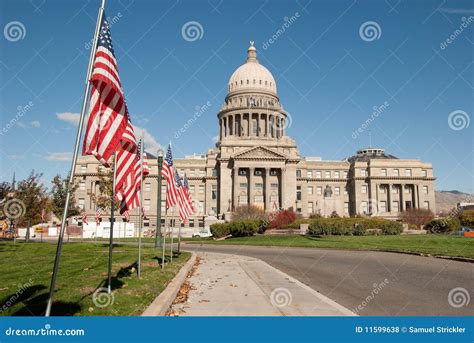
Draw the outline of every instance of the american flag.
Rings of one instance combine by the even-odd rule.
[[[133,164],[130,164],[129,169],[129,180],[127,185],[123,189],[121,193],[122,194],[121,203],[121,208],[120,212],[123,213],[127,210],[131,210],[133,208],[139,207],[139,203],[141,186],[141,165],[140,154],[143,154],[143,179],[148,175],[150,171],[147,160],[146,153],[142,150],[144,143],[140,140],[136,148],[134,156]],[[130,170],[133,166],[133,170]],[[145,169],[145,165],[147,166]]]
[[[115,195],[118,201],[122,201],[122,205],[130,204],[130,199],[132,196],[136,185],[135,172],[137,156],[137,145],[132,125],[128,120],[126,131],[123,136],[119,150],[116,155],[117,159],[115,164],[116,172],[116,180]],[[122,214],[124,210],[121,209]]]
[[[128,210],[125,210],[123,213],[123,215],[126,221],[129,222],[130,220],[130,214]]]
[[[95,217],[96,225],[100,225],[101,220],[101,216],[103,212],[103,209],[101,207],[97,207]]]
[[[167,209],[177,204],[177,191],[175,179],[174,175],[173,160],[171,148],[171,144],[169,144],[168,148],[163,164],[161,172],[162,175],[165,179],[167,183],[166,203]]]
[[[183,186],[179,175],[178,172],[175,172],[175,178],[176,182],[178,203],[179,215],[182,222],[185,223],[188,217],[192,215],[193,211],[192,207],[188,202],[185,195]]]
[[[89,115],[83,147],[83,154],[88,155],[93,155],[103,164],[107,166],[110,157],[119,147],[120,141],[127,126],[128,120],[128,115],[113,48],[109,25],[104,12],[102,20],[97,43],[97,49],[95,57],[91,79],[92,88],[91,92],[89,108]]]
[[[81,213],[82,219],[83,224],[88,224],[88,220],[87,213],[84,208]]]
[[[146,216],[145,212],[145,208],[146,207],[142,206],[142,211],[143,219],[148,219]]]
[[[186,200],[193,213],[195,212],[195,210],[193,206],[192,199],[191,195],[189,191],[189,185],[188,180],[186,174],[184,175],[183,186],[184,186],[183,189]]]

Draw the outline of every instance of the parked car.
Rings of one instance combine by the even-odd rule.
[[[192,236],[193,237],[201,238],[205,238],[212,237],[212,234],[209,227],[201,227],[200,229],[199,227],[197,231],[196,229]]]

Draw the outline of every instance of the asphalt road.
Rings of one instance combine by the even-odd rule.
[[[414,316],[425,315],[470,316],[474,315],[474,299],[469,299],[474,288],[474,264],[465,262],[403,254],[381,252],[337,250],[305,248],[264,247],[182,244],[183,250],[192,251],[203,251],[235,254],[256,257],[268,263],[311,287],[326,296],[360,315]]]

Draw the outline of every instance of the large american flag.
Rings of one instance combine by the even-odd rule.
[[[83,154],[90,155],[94,155],[102,164],[107,165],[111,156],[118,148],[123,134],[126,129],[128,121],[128,115],[113,48],[109,24],[104,13],[102,19],[99,34],[91,79],[91,91],[89,109],[89,115],[83,147]]]
[[[171,148],[171,144],[169,144],[168,148],[163,164],[161,172],[162,175],[165,179],[167,183],[166,203],[167,209],[177,204],[177,190],[176,183],[174,175],[173,160]]]
[[[182,184],[181,179],[177,171],[175,173],[175,178],[176,182],[178,203],[179,215],[182,222],[185,223],[188,217],[192,215],[193,211],[192,207],[188,202],[185,193],[184,188]]]
[[[88,224],[88,218],[87,213],[84,208],[81,213],[82,220],[83,224]]]
[[[136,184],[135,167],[136,169],[137,151],[138,147],[135,138],[133,128],[129,120],[121,142],[120,148],[117,153],[115,166],[116,172],[116,180],[115,193],[117,200],[122,201],[121,214],[124,210],[122,208],[127,203],[127,196],[130,198],[133,194]]]

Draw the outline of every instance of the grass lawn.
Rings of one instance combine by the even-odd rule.
[[[52,315],[121,315],[129,316],[140,315],[164,288],[190,257],[190,253],[183,253],[179,256],[175,255],[172,264],[165,265],[164,271],[160,268],[162,250],[148,247],[142,247],[142,268],[141,279],[137,278],[136,267],[139,248],[129,245],[115,245],[113,253],[113,277],[112,281],[113,299],[105,293],[94,296],[96,290],[107,285],[108,244],[102,243],[74,243],[64,244],[63,248],[52,311]],[[0,245],[1,266],[0,283],[0,315],[43,315],[46,307],[55,252],[57,244],[41,243],[26,243],[3,241]]]
[[[288,236],[284,235],[259,235],[251,237],[232,238],[221,241],[217,241],[205,239],[188,241],[188,243],[218,244],[223,245],[242,245],[265,246],[303,247],[314,248],[328,248],[358,250],[378,250],[400,252],[407,252],[422,253],[437,256],[445,256],[474,258],[474,238],[448,235],[405,235],[383,236],[328,236],[314,237],[295,235]]]

